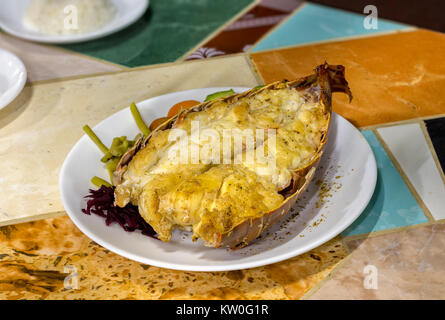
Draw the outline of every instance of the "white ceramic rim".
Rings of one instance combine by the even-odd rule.
[[[42,43],[65,44],[84,42],[104,37],[124,29],[138,20],[146,11],[149,5],[149,0],[138,0],[141,4],[141,6],[137,12],[136,11],[126,20],[110,28],[108,24],[98,30],[84,34],[74,35],[48,35],[31,32],[33,31],[25,32],[21,32],[11,27],[0,19],[0,28],[6,32],[17,37],[28,40]],[[110,24],[115,24],[113,20]]]
[[[10,103],[20,94],[24,87],[26,83],[27,77],[27,71],[25,66],[23,62],[15,55],[9,51],[0,48],[0,53],[6,55],[20,70],[21,75],[19,77],[19,81],[9,86],[6,92],[0,94],[0,110],[7,106]]]

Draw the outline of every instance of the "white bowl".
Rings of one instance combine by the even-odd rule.
[[[145,12],[149,4],[149,0],[112,0],[117,9],[116,17],[109,23],[100,29],[95,31],[83,34],[63,35],[50,35],[44,34],[31,30],[24,25],[23,18],[29,2],[29,0],[2,0],[0,3],[0,27],[6,32],[18,37],[28,40],[46,43],[76,43],[95,39],[103,37],[123,29],[138,20]]]

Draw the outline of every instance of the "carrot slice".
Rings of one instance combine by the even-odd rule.
[[[156,119],[150,124],[149,129],[152,131],[162,124],[163,123],[169,119],[169,117],[162,117],[157,119]]]
[[[194,100],[185,100],[187,101],[182,101],[172,106],[169,111],[167,116],[170,117],[174,116],[182,110],[188,109],[192,107],[201,103],[201,102]]]

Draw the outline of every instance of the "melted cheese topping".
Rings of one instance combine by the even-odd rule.
[[[124,182],[116,187],[116,203],[124,207],[129,201],[139,206],[140,213],[155,230],[161,240],[170,241],[172,231],[175,227],[194,231],[194,238],[200,237],[209,243],[213,243],[217,234],[226,233],[246,219],[257,217],[278,207],[284,199],[278,192],[289,186],[292,179],[292,171],[304,167],[310,163],[316,155],[322,136],[327,129],[329,115],[324,111],[321,105],[305,100],[297,90],[286,89],[266,90],[252,97],[245,97],[232,104],[220,101],[206,110],[187,114],[182,122],[175,124],[175,129],[181,129],[187,134],[183,137],[169,142],[170,129],[156,132],[149,141],[148,145],[137,153],[130,163],[124,175]],[[270,135],[265,134],[263,139],[253,135],[254,140],[252,145],[244,143],[241,148],[235,149],[232,141],[229,165],[224,163],[223,138],[218,141],[220,150],[218,160],[209,150],[209,145],[216,142],[209,139],[193,140],[198,121],[200,134],[211,128],[222,137],[225,130],[262,130],[267,133],[275,129],[275,150],[274,165],[259,161],[254,155],[262,147],[266,156],[271,146]],[[189,151],[188,163],[176,164],[171,159],[171,151],[182,148],[200,150],[200,157],[194,165]]]

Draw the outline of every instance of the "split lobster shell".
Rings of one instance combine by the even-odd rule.
[[[265,90],[274,90],[286,88],[299,91],[305,98],[319,104],[328,119],[328,124],[322,133],[320,142],[314,156],[309,164],[292,172],[292,179],[288,187],[279,192],[284,196],[284,200],[278,208],[254,218],[249,218],[234,226],[227,232],[215,235],[215,241],[205,245],[216,247],[227,246],[233,248],[240,248],[245,246],[261,235],[267,229],[278,222],[288,212],[308,186],[312,179],[327,142],[329,127],[332,111],[332,92],[345,92],[352,100],[352,95],[344,74],[345,68],[340,65],[329,65],[325,63],[315,68],[315,74],[292,81],[285,80],[272,83],[259,89],[255,88],[245,92],[220,99],[230,104],[235,102],[242,98],[256,95]],[[205,110],[219,100],[206,102],[182,111],[159,126],[147,137],[139,139],[135,144],[121,159],[114,173],[113,181],[116,186],[122,183],[128,164],[137,152],[146,146],[155,132],[172,128],[188,114]]]

